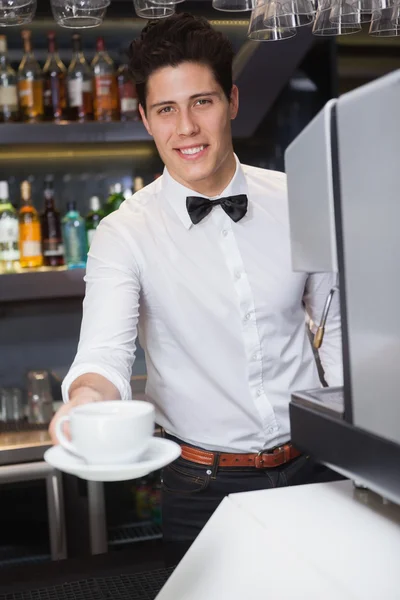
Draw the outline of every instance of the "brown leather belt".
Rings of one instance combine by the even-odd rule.
[[[241,454],[212,452],[197,448],[181,445],[182,452],[180,458],[199,464],[207,466],[214,466],[216,459],[218,467],[254,467],[260,469],[278,467],[298,457],[301,453],[289,443],[288,443],[270,450],[264,451],[257,453]]]

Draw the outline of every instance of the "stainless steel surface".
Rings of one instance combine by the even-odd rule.
[[[36,462],[21,464],[8,465],[0,467],[0,483],[10,483],[20,481],[26,481],[40,479],[44,479],[55,469],[43,461]]]
[[[108,542],[106,518],[104,492],[104,484],[100,482],[87,481],[88,497],[89,519],[91,550],[92,554],[101,554],[107,552],[108,548]]]
[[[62,477],[60,471],[54,470],[47,477],[46,482],[48,511],[49,517],[49,529],[51,553],[52,560],[61,560],[67,558],[66,532],[65,527],[64,504],[62,482]]]
[[[339,161],[343,231],[345,292],[347,309],[346,314],[349,344],[349,365],[345,365],[350,373],[353,417],[353,425],[400,444],[400,403],[399,399],[400,379],[400,313],[398,303],[400,292],[400,244],[399,237],[400,207],[398,178],[400,150],[400,123],[398,116],[400,101],[400,70],[341,97],[337,104]]]
[[[322,388],[296,393],[293,398],[293,401],[304,406],[324,413],[336,418],[343,418],[344,412],[344,394],[343,387],[333,387],[329,388]]]
[[[293,271],[312,272],[337,271],[336,231],[334,213],[331,153],[331,114],[337,100],[330,100],[324,108],[307,126],[288,148],[285,154],[285,164],[287,175],[292,264]]]

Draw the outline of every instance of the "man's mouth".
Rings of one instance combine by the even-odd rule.
[[[205,152],[208,147],[208,145],[204,144],[200,144],[202,145],[188,147],[178,148],[176,148],[176,151],[183,157],[189,159],[196,158],[200,156]]]

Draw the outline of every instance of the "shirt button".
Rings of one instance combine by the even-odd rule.
[[[252,315],[250,314],[252,313],[248,313],[245,315],[245,319],[244,317],[245,321],[246,321],[250,320]]]
[[[254,354],[252,358],[253,358],[254,362],[255,361],[260,359],[260,355],[261,354],[257,353],[255,354]]]
[[[222,230],[222,235],[223,237],[227,237],[228,233],[228,230]]]
[[[260,387],[257,391],[257,396],[261,396],[263,393],[263,391]]]
[[[275,430],[275,429],[274,427],[270,427],[268,430],[269,435],[270,434],[273,434]]]
[[[242,274],[242,272],[238,270],[235,273],[235,277],[238,281],[241,278]]]

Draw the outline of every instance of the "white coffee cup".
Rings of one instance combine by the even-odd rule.
[[[112,464],[126,464],[139,459],[142,454],[146,451],[154,431],[154,406],[144,401],[119,401],[115,400],[83,404],[73,409],[70,414],[61,418],[56,425],[56,436],[62,446],[68,451],[82,458],[89,464],[107,465]],[[63,432],[63,425],[69,420],[72,441],[68,440]]]

